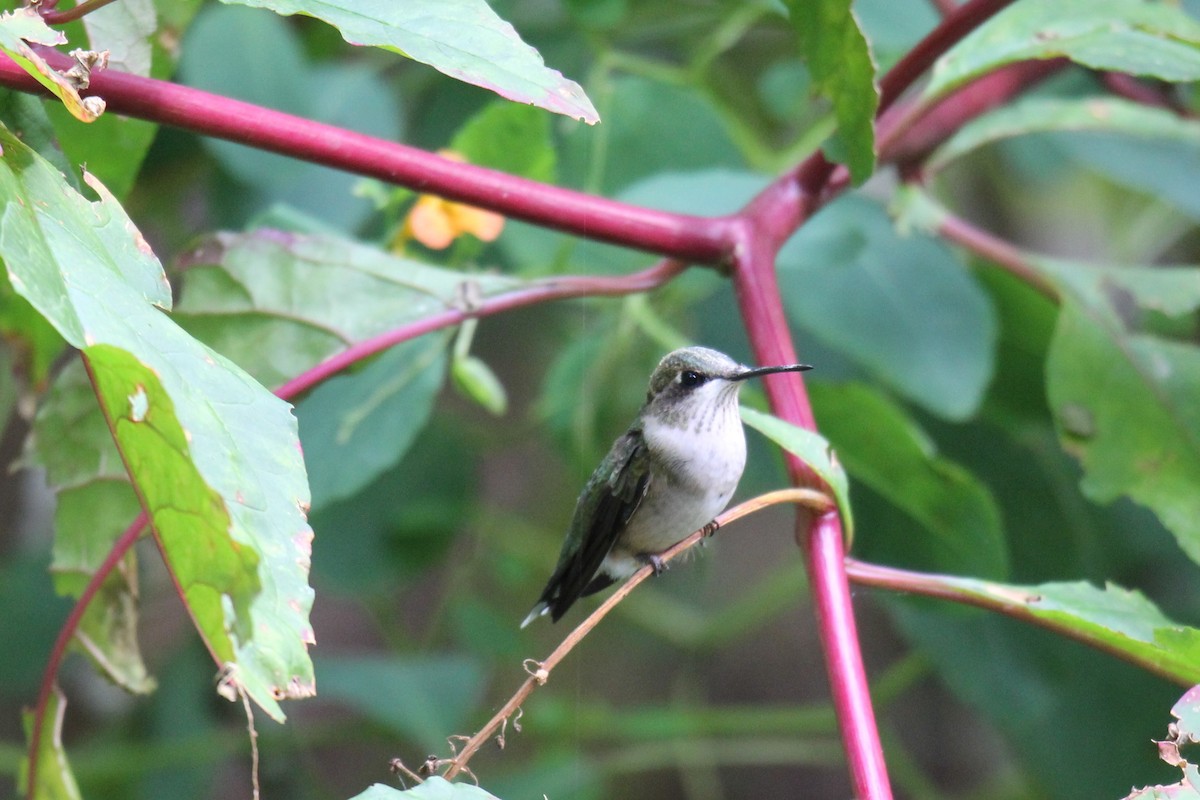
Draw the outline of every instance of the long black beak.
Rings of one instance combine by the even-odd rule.
[[[795,364],[793,365],[773,366],[754,368],[738,374],[729,379],[732,381],[739,381],[774,373],[789,372],[798,372],[812,369],[812,365],[802,364]]]

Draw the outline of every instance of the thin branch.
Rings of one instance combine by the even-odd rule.
[[[950,12],[933,31],[925,37],[894,65],[880,81],[880,101],[878,113],[882,114],[922,75],[930,68],[937,59],[968,34],[989,18],[1013,2],[1015,0],[970,0]]]
[[[86,15],[115,1],[113,0],[86,0],[74,7],[63,11],[51,10],[43,11],[42,16],[44,21],[50,25],[65,24],[80,19]]]
[[[105,581],[138,540],[149,520],[143,511],[118,538],[100,565],[92,575],[60,629],[47,661],[39,688],[34,714],[34,719],[28,754],[28,772],[27,799],[33,800],[37,779],[38,758],[47,705],[56,684],[57,676],[69,646],[76,633],[91,602],[99,592]]]
[[[1040,272],[1031,265],[1027,255],[1016,246],[987,232],[965,220],[946,211],[938,223],[938,233],[946,239],[963,247],[997,265],[1053,301],[1059,302],[1059,290]]]
[[[473,755],[488,741],[504,728],[535,688],[545,684],[553,670],[589,632],[593,629],[634,589],[654,573],[653,567],[648,565],[640,569],[610,596],[563,640],[543,662],[532,662],[535,668],[512,696],[480,730],[466,741],[461,750],[451,759],[446,760],[449,766],[443,777],[450,780],[463,771]],[[812,489],[790,488],[767,493],[751,499],[721,514],[715,522],[721,530],[736,520],[774,504],[795,503],[825,513],[834,506],[826,494]],[[706,532],[702,528],[660,554],[661,562],[667,563],[703,539]]]
[[[1049,617],[1034,614],[1025,597],[1016,597],[1015,593],[1021,587],[1013,587],[1015,595],[1006,599],[954,585],[949,576],[911,571],[864,562],[848,557],[845,561],[847,575],[857,584],[951,601],[992,611],[1047,629],[1138,666],[1165,679],[1184,686],[1195,684],[1195,672],[1181,673],[1152,659],[1138,658],[1132,653],[1078,628]]]
[[[562,276],[539,281],[513,291],[483,299],[469,307],[451,308],[406,324],[352,346],[290,380],[274,392],[279,398],[289,400],[351,365],[397,344],[427,333],[472,319],[493,315],[508,310],[553,300],[593,296],[617,296],[649,291],[663,285],[686,269],[687,265],[678,261],[667,259],[649,269],[623,276]]]

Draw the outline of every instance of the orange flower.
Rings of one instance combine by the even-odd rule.
[[[491,242],[499,236],[505,221],[502,215],[472,206],[447,200],[436,195],[422,194],[410,211],[401,234],[401,239],[412,238],[431,249],[444,250],[459,236],[468,233],[485,242]],[[439,154],[452,160],[463,161],[462,157],[450,151],[440,151]]]

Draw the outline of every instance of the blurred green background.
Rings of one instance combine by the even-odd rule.
[[[312,478],[317,700],[289,703],[287,727],[259,719],[264,797],[347,797],[388,776],[393,755],[415,768],[450,735],[473,733],[523,680],[522,659],[544,657],[591,603],[558,624],[516,628],[551,570],[579,488],[639,406],[656,359],[681,342],[703,343],[752,360],[728,281],[697,269],[649,296],[556,303],[481,320],[470,347],[507,391],[507,411],[498,418],[452,384],[435,334],[317,390],[297,406]],[[1060,449],[1045,400],[1044,365],[1056,310],[1031,288],[922,234],[898,235],[886,214],[895,180],[887,171],[823,211],[780,254],[780,278],[821,427],[852,471],[858,557],[890,564],[1026,583],[1085,579],[1139,588],[1179,621],[1200,625],[1197,573],[1152,514],[1125,501],[1099,508],[1080,494],[1078,465]],[[816,144],[827,109],[815,101],[789,25],[772,2],[528,0],[492,4],[553,67],[582,83],[604,119],[596,128],[520,106],[388,54],[349,46],[322,23],[217,3],[178,12],[180,82],[433,150],[457,144],[474,160],[652,207],[708,214],[731,211]],[[503,750],[487,749],[470,764],[488,790],[503,798],[850,796],[789,511],[774,509],[724,530],[695,557],[639,590],[537,690]],[[1123,796],[1131,786],[1175,779],[1154,750],[1179,689],[1090,649],[984,613],[859,590],[854,601],[897,795],[916,798],[1087,798]],[[940,175],[934,192],[961,214],[1013,241],[1049,254],[1095,261],[1196,263],[1200,155],[1179,145],[1109,135],[1028,134],[978,150]],[[249,760],[241,709],[215,696],[213,670],[151,546],[142,543],[142,646],[160,689],[144,700],[124,696],[74,656],[62,677],[70,703],[64,737],[85,798],[213,798],[247,793]],[[167,265],[209,231],[281,227],[393,244],[412,195],[334,171],[169,129],[131,134],[88,166],[119,191],[131,216]],[[50,644],[69,607],[46,580],[52,501],[37,473],[12,471],[0,482],[0,775],[13,776],[22,750],[18,709],[32,702]],[[406,255],[449,267],[532,277],[571,272],[620,273],[651,265],[651,257],[510,222],[492,245],[466,240],[441,253],[407,242]],[[861,477],[907,435],[925,444],[929,475],[954,500],[950,521]],[[883,69],[937,22],[923,0],[865,0],[855,5]],[[430,368],[385,397],[349,455],[327,431],[426,350]],[[752,432],[741,498],[785,484],[779,456]],[[1102,92],[1097,77],[1072,67],[1037,89],[1039,96],[1069,98]],[[29,424],[10,412],[0,449],[6,464],[19,455]],[[6,411],[28,400],[4,385]]]

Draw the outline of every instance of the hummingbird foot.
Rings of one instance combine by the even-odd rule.
[[[660,575],[669,568],[667,563],[663,561],[661,557],[657,554],[645,554],[641,557],[653,568],[655,577]]]
[[[703,526],[702,531],[702,537],[706,539],[713,536],[719,530],[720,525],[716,518]]]

